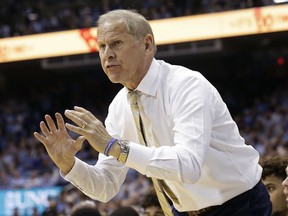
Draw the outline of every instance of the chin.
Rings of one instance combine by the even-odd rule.
[[[109,80],[113,83],[117,83],[115,84],[120,83],[121,83],[119,79],[117,77],[109,76],[108,75]]]

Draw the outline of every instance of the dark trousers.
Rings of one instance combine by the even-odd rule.
[[[201,214],[201,216],[271,216],[272,208],[272,204],[270,200],[270,197],[262,181],[258,182],[252,189],[245,192],[229,200],[221,205],[213,207],[211,211]],[[189,216],[188,212],[179,212],[173,207],[173,212],[174,216]]]

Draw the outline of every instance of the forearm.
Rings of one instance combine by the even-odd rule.
[[[97,163],[95,166],[89,165],[82,161],[76,158],[74,166],[68,174],[64,176],[65,179],[70,182],[88,196],[93,199],[98,200],[102,202],[106,202],[113,198],[119,191],[122,184],[125,178],[128,168],[114,160],[113,158],[109,158],[105,159],[105,161]]]

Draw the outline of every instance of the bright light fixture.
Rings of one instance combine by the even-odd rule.
[[[288,0],[273,0],[274,3],[278,4],[279,3],[283,3],[288,2]]]

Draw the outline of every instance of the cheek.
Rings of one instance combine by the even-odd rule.
[[[105,70],[105,61],[101,56],[100,54],[99,56],[101,65],[104,72],[106,73]]]
[[[276,199],[272,200],[271,201],[273,205],[273,210],[274,212],[278,211],[282,211],[286,209],[287,208],[287,204],[285,198],[281,197],[276,197],[274,198]]]

